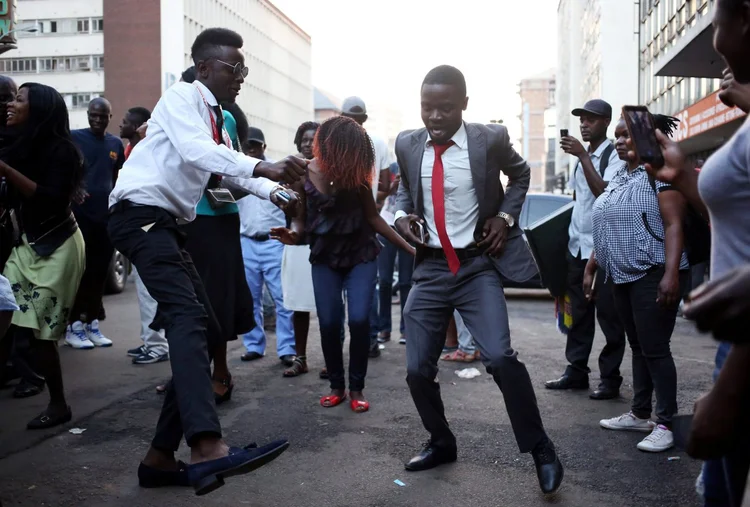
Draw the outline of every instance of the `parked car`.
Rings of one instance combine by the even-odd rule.
[[[519,226],[523,229],[552,213],[571,202],[572,198],[570,195],[538,193],[527,194],[519,219]],[[504,286],[510,288],[537,289],[544,289],[539,273],[523,283],[518,283],[507,279],[503,280]]]
[[[110,265],[107,279],[105,285],[105,292],[108,294],[117,294],[123,292],[126,286],[127,280],[132,268],[129,260],[122,254],[115,249]]]

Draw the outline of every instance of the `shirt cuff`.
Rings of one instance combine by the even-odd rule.
[[[258,188],[258,197],[268,200],[270,200],[271,193],[278,187],[280,186],[277,182],[264,178],[258,178],[260,184]]]
[[[408,215],[405,211],[401,210],[399,210],[395,213],[394,217],[393,222],[394,223],[390,224],[395,226],[395,222],[401,218],[408,216]]]
[[[247,174],[246,178],[247,177],[253,177],[255,176],[254,172],[256,167],[262,160],[242,155],[239,159],[239,163],[241,170]]]

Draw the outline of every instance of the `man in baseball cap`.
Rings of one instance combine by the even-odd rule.
[[[256,127],[248,127],[248,137],[244,143],[243,150],[247,155],[261,160],[265,160],[265,156],[266,144],[264,134],[262,130]]]
[[[560,145],[565,152],[579,158],[569,183],[574,190],[575,203],[569,228],[567,294],[570,299],[573,322],[568,332],[565,352],[568,365],[560,378],[546,382],[545,387],[556,390],[589,388],[589,356],[592,349],[597,319],[606,339],[606,345],[599,356],[600,378],[598,386],[590,395],[591,399],[600,400],[617,398],[622,379],[619,369],[625,352],[625,333],[616,313],[610,282],[606,282],[602,272],[597,275],[598,294],[595,301],[586,300],[583,290],[583,277],[586,265],[593,251],[592,210],[595,200],[604,190],[621,164],[613,144],[606,136],[612,115],[612,106],[600,98],[586,101],[583,107],[574,109],[572,115],[578,117],[583,141],[589,143],[587,149],[575,136],[563,135]]]

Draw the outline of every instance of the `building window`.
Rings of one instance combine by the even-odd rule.
[[[94,92],[89,92],[87,93],[75,93],[63,94],[63,97],[69,109],[83,109],[87,108],[91,100],[99,96],[99,94]]]
[[[36,73],[37,69],[37,62],[36,58],[20,58],[16,59],[8,59],[2,60],[2,65],[3,73],[11,74]]]
[[[94,64],[93,67],[94,70],[103,70],[104,68],[104,56],[94,56],[93,59]]]
[[[57,33],[57,21],[43,21],[38,24],[40,33]]]
[[[89,33],[89,26],[90,24],[89,19],[81,19],[77,20],[77,32],[80,33]]]
[[[94,33],[98,33],[103,32],[103,19],[101,18],[96,18],[92,19],[92,32]]]

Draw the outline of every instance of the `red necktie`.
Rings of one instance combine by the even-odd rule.
[[[432,200],[434,211],[434,219],[440,243],[448,263],[449,268],[455,276],[460,268],[460,262],[447,234],[446,223],[444,181],[444,170],[442,156],[445,151],[454,144],[452,140],[446,144],[433,144],[435,155],[432,177]]]

